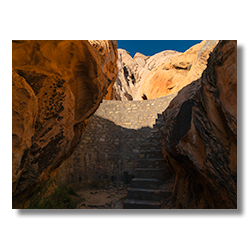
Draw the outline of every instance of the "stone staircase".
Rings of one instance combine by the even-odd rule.
[[[140,158],[137,162],[137,167],[135,170],[135,178],[131,180],[130,187],[128,190],[128,195],[123,207],[125,209],[158,209],[162,207],[160,202],[163,198],[167,198],[171,193],[161,188],[162,182],[167,173],[166,172],[166,162],[162,155],[163,126],[164,125],[163,116],[162,114],[158,114],[158,118],[157,118],[150,135],[145,142],[141,147]]]

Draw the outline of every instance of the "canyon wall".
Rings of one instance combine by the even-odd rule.
[[[12,176],[13,208],[22,202],[26,196],[30,195],[37,184],[48,179],[51,172],[60,166],[62,162],[70,156],[80,141],[87,124],[89,118],[99,106],[102,99],[107,93],[107,87],[113,84],[117,76],[117,42],[113,41],[42,41],[13,41],[12,46],[12,124]]]
[[[165,122],[163,146],[163,153],[169,165],[175,176],[174,186],[171,199],[166,204],[166,208],[237,208],[237,41],[220,41],[211,54],[208,60],[208,65],[201,78],[193,82],[181,90],[164,113]]]
[[[157,114],[164,111],[176,94],[150,100],[140,101],[124,101],[120,102],[104,100],[96,112],[90,119],[86,130],[80,143],[74,152],[58,169],[57,179],[58,183],[77,182],[90,182],[107,179],[112,181],[120,185],[122,181],[124,171],[128,172],[129,175],[133,175],[138,159],[140,159],[140,147],[153,130],[153,126],[157,118]]]

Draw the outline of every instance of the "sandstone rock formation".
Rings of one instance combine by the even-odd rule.
[[[89,41],[13,41],[12,49],[13,79],[12,87],[13,97],[13,114],[12,118],[13,128],[13,150],[12,154],[13,160],[13,207],[17,206],[21,201],[42,179],[46,179],[52,170],[57,168],[73,151],[76,146],[80,141],[88,120],[98,107],[104,95],[106,95],[108,86],[113,84],[117,76],[117,43],[113,41],[99,41],[94,40]]]
[[[178,92],[180,90],[185,86],[189,84],[193,81],[201,77],[202,73],[206,67],[207,61],[209,54],[217,43],[219,41],[202,41],[202,42],[193,46],[189,49],[183,53],[177,55],[171,58],[169,62],[165,62],[155,68],[149,73],[144,81],[141,86],[140,93],[143,93],[150,99]]]
[[[220,41],[211,54],[208,60],[208,65],[201,78],[193,82],[181,90],[177,96],[170,104],[168,108],[164,113],[165,121],[163,148],[163,153],[170,167],[174,174],[175,180],[171,199],[167,206],[169,208],[237,208],[237,45],[236,41]]]
[[[181,53],[169,50],[158,53],[152,56],[146,56],[140,53],[136,53],[133,59],[124,49],[118,49],[118,77],[113,87],[113,92],[108,96],[116,100],[141,100],[144,93],[148,99],[156,98],[177,92],[185,86],[189,84],[193,81],[199,78],[206,67],[207,61],[209,54],[214,48],[218,41],[203,41],[200,43],[193,46],[185,52]]]
[[[135,54],[134,58],[131,57],[128,52],[122,49],[118,49],[118,59],[117,63],[118,69],[118,76],[115,83],[113,87],[112,99],[117,100],[142,100],[141,95],[140,89],[141,85],[146,77],[150,72],[152,70],[156,67],[164,62],[169,62],[170,58],[174,56],[180,54],[175,51],[165,51],[158,53],[153,56],[146,56],[140,53]]]

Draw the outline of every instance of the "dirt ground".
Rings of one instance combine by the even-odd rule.
[[[78,197],[73,197],[77,203],[76,209],[123,209],[123,205],[127,197],[127,190],[129,187],[129,185],[117,185],[111,182],[99,181],[101,182],[85,183],[74,183],[69,185],[75,191]],[[173,175],[169,180],[164,183],[158,188],[168,190],[173,190],[175,179]],[[171,197],[167,197],[169,198],[162,200],[162,209],[167,209],[172,208]]]
[[[75,183],[77,184],[72,184],[71,186],[77,194],[78,195],[77,200],[78,204],[76,208],[77,209],[123,209],[123,204],[126,199],[127,195],[127,187],[119,187],[112,183],[108,184],[103,184],[103,183],[95,185],[87,185],[83,183]]]

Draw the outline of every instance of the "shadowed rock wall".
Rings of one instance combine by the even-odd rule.
[[[165,120],[163,149],[163,153],[170,167],[175,175],[175,182],[170,204],[166,208],[237,208],[237,41],[220,41],[211,54],[208,60],[208,65],[201,78],[181,90],[177,96],[170,104],[168,108],[164,113]]]
[[[164,111],[176,94],[160,98],[142,101],[120,101],[122,102],[104,100],[94,115],[90,119],[86,130],[80,143],[71,157],[62,164],[58,170],[58,182],[70,182],[93,181],[101,179],[110,179],[121,183],[123,172],[127,171],[132,174],[136,165],[137,160],[140,156],[140,147],[150,133],[152,129],[158,114]]]

